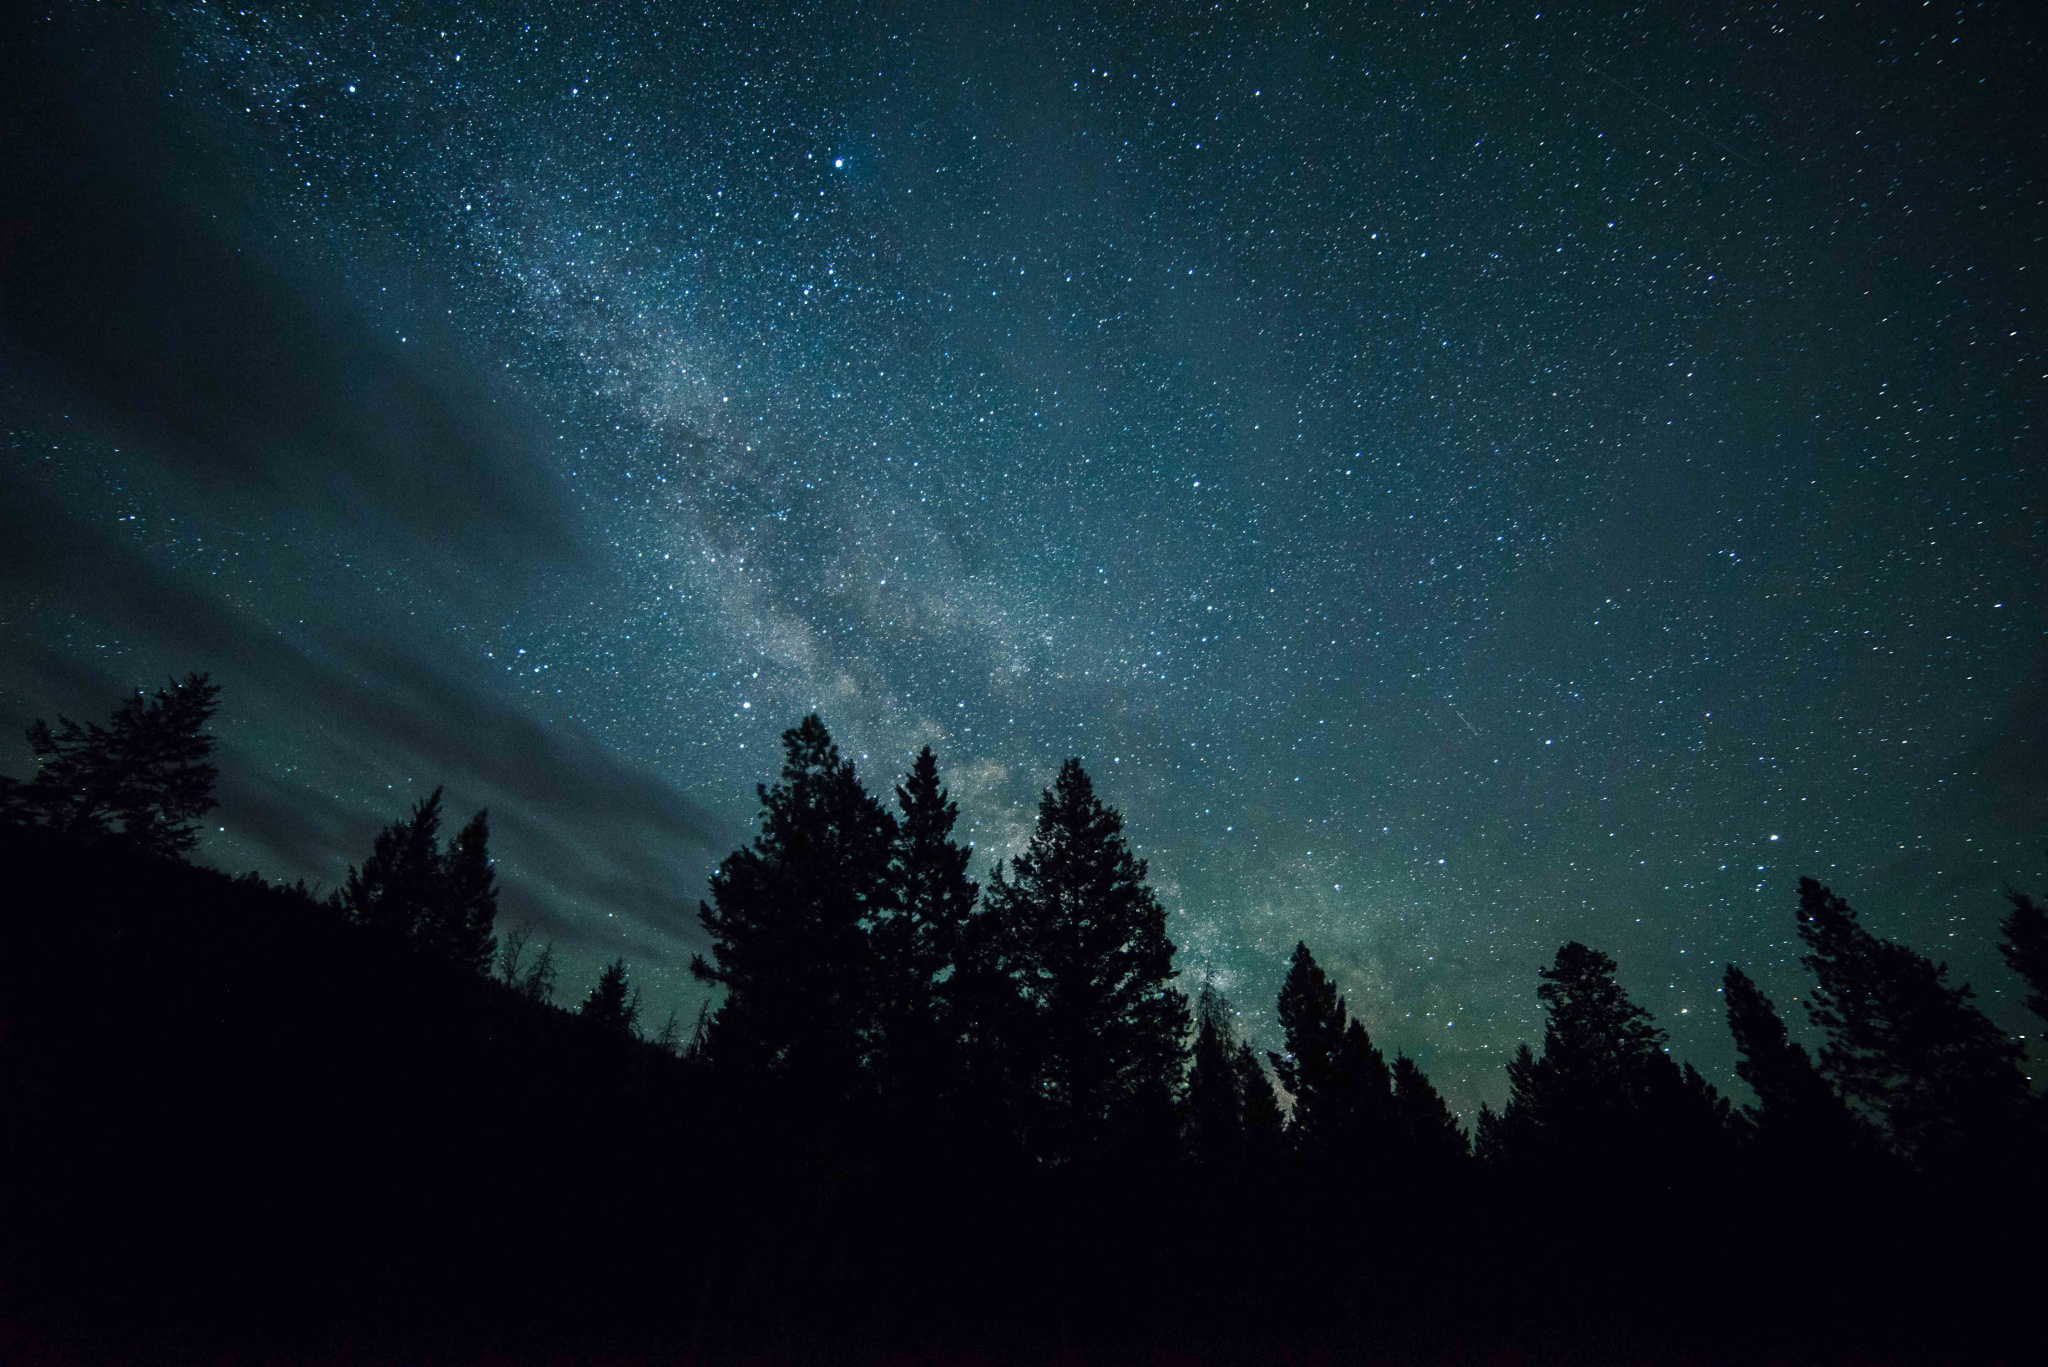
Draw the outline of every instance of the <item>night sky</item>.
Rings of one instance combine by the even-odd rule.
[[[647,6],[55,7],[9,20],[0,229],[0,725],[109,712],[125,691],[203,668],[223,684],[221,798],[201,858],[332,887],[384,822],[441,782],[458,816],[490,806],[507,910],[564,945],[569,993],[622,953],[660,1016],[699,1000],[685,969],[708,868],[747,835],[783,729],[816,708],[877,790],[931,744],[985,869],[1027,837],[1037,793],[1078,754],[1150,863],[1187,981],[1217,979],[1263,1044],[1285,955],[1306,938],[1383,1045],[1416,1055],[1462,1111],[1504,1095],[1503,1056],[1540,1032],[1535,972],[1570,937],[1607,950],[1683,1056],[1730,1080],[1719,966],[1740,961],[1786,1006],[1801,990],[1791,912],[1800,873],[1829,881],[1879,929],[1947,957],[2010,1029],[2028,1028],[1991,946],[2007,883],[2048,892],[2048,456],[2042,444],[2048,159],[2032,93],[2046,56],[2024,6],[1325,6]]]

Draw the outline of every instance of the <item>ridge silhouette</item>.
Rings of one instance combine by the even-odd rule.
[[[649,1040],[627,962],[615,958],[571,1007],[556,1003],[559,957],[530,925],[500,930],[485,812],[443,841],[439,789],[388,825],[333,897],[190,865],[192,822],[211,806],[213,685],[197,674],[122,705],[110,724],[32,727],[37,774],[0,783],[0,1103],[13,1155],[0,1197],[0,1350],[149,1361],[184,1344],[203,1354],[643,1354],[699,1361],[948,1352],[1017,1361],[1175,1349],[1189,1362],[1341,1352],[1450,1360],[1491,1343],[1552,1356],[1990,1352],[2038,1283],[2044,1109],[2008,1039],[1934,961],[1864,929],[1846,902],[1810,879],[1797,888],[1818,1050],[1810,1053],[1740,966],[1725,970],[1728,1020],[1754,1102],[1739,1108],[1680,1060],[1605,953],[1571,941],[1539,975],[1545,1031],[1507,1063],[1510,1099],[1467,1136],[1414,1059],[1386,1056],[1306,943],[1296,945],[1276,1007],[1285,1042],[1265,1067],[1214,984],[1179,987],[1163,908],[1078,759],[1060,766],[1026,850],[976,884],[935,756],[922,751],[884,806],[812,715],[785,734],[781,776],[761,789],[761,834],[713,873],[696,973],[723,993],[685,1039],[674,1016]],[[1999,946],[2041,1010],[2048,916],[2016,892]]]

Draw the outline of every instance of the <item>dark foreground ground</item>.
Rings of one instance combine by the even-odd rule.
[[[989,1143],[779,1097],[733,1094],[662,1051],[369,937],[291,891],[0,830],[0,1363],[762,1363],[1277,1365],[2041,1361],[2042,1206],[2024,1191],[1731,1187],[1727,1178],[1675,1170],[1644,1189],[1616,1190],[1592,1174],[1523,1186],[1378,1174],[1343,1191],[1291,1179],[1131,1169],[1054,1180],[1010,1167]]]

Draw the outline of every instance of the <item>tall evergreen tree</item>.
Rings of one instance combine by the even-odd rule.
[[[1947,968],[1902,945],[1871,934],[1845,901],[1811,878],[1800,879],[1799,933],[1809,952],[1801,960],[1819,982],[1806,1008],[1813,1022],[1828,1034],[1819,1065],[1849,1102],[1883,1126],[1902,1155],[1925,1166],[1943,1165],[1967,1155],[2005,1155],[2018,1134],[2030,1095],[2019,1065],[2022,1050],[1973,1005],[1971,988],[1947,983]]]
[[[1453,1113],[1420,1067],[1404,1053],[1398,1054],[1392,1068],[1394,1112],[1400,1140],[1411,1159],[1425,1167],[1441,1168],[1454,1166],[1469,1157],[1469,1144]]]
[[[815,713],[783,734],[784,762],[778,783],[760,788],[761,829],[751,846],[728,855],[711,877],[711,902],[700,905],[700,919],[711,940],[712,958],[693,957],[692,974],[726,990],[709,1028],[706,1049],[713,1063],[797,1079],[820,1101],[858,1089],[862,1057],[874,1036],[876,985],[868,931],[893,915],[898,823],[860,783],[852,763],[844,758]]]
[[[1237,1092],[1242,1101],[1242,1131],[1246,1165],[1254,1171],[1268,1170],[1276,1165],[1283,1151],[1284,1119],[1272,1083],[1251,1044],[1240,1041],[1233,1060]]]
[[[340,906],[359,924],[395,938],[412,939],[433,919],[444,895],[444,870],[439,838],[443,790],[437,786],[429,796],[415,803],[409,816],[390,823],[375,837],[371,854],[359,868],[352,865],[339,895]]]
[[[1311,1162],[1373,1163],[1395,1142],[1391,1074],[1361,1021],[1350,1018],[1340,993],[1303,942],[1298,943],[1278,998],[1278,1016],[1285,1035],[1286,1052],[1271,1055],[1276,1072],[1294,1100],[1288,1131],[1296,1152]]]
[[[1717,1164],[1729,1156],[1749,1135],[1750,1125],[1746,1117],[1736,1115],[1732,1101],[1723,1095],[1688,1061],[1679,1066],[1679,1088],[1656,1096],[1663,1104],[1659,1118],[1676,1144],[1675,1156],[1695,1162]]]
[[[1728,1105],[1695,1071],[1679,1069],[1665,1050],[1666,1035],[1617,983],[1613,959],[1576,941],[1561,947],[1552,966],[1541,971],[1538,995],[1546,1011],[1545,1047],[1539,1056],[1522,1044],[1508,1065],[1511,1097],[1503,1113],[1482,1110],[1477,1141],[1481,1157],[1495,1162],[1538,1162],[1625,1177],[1667,1173],[1683,1159],[1702,1161],[1728,1143]]]
[[[1341,1118],[1337,1132],[1351,1162],[1366,1165],[1383,1162],[1398,1152],[1401,1138],[1393,1105],[1393,1077],[1382,1052],[1372,1041],[1362,1021],[1353,1016],[1346,1025],[1339,1063]]]
[[[497,908],[497,891],[489,853],[487,812],[479,810],[444,850],[441,841],[442,789],[438,787],[426,798],[415,803],[410,815],[393,822],[376,836],[370,857],[359,867],[352,866],[335,902],[359,924],[395,938],[407,940],[426,951],[480,973],[490,972],[497,943],[493,933]],[[521,933],[514,960],[526,945]]]
[[[419,939],[434,952],[481,974],[489,969],[496,947],[494,928],[499,896],[488,848],[488,810],[479,810],[450,842],[443,858],[440,895],[421,924]]]
[[[1196,1032],[1186,1088],[1184,1136],[1188,1154],[1199,1165],[1218,1166],[1237,1162],[1245,1146],[1245,1092],[1227,1000],[1206,981],[1198,992],[1195,1005]]]
[[[1866,1148],[1869,1134],[1819,1072],[1803,1045],[1791,1039],[1772,1002],[1741,969],[1730,963],[1723,974],[1728,1023],[1739,1055],[1736,1072],[1755,1092],[1757,1100],[1747,1113],[1758,1139],[1775,1158],[1802,1163],[1818,1159],[1832,1163]]]
[[[1278,996],[1277,1014],[1285,1036],[1286,1052],[1269,1054],[1276,1075],[1293,1100],[1289,1129],[1297,1141],[1330,1127],[1325,1115],[1334,1110],[1333,1094],[1337,1087],[1337,1065],[1348,1013],[1337,988],[1314,959],[1305,942],[1298,942]]]
[[[611,1032],[637,1037],[637,1022],[640,1010],[641,995],[638,989],[631,986],[624,959],[618,958],[603,967],[597,980],[579,1008],[580,1016]]]
[[[2048,1026],[2048,910],[2027,895],[2014,890],[2007,890],[2012,909],[2001,925],[2000,951],[2008,966],[2025,981],[2029,989],[2025,1005]],[[2035,1094],[2031,1107],[2031,1123],[2037,1137],[2048,1133],[2048,1089]]]
[[[871,1052],[885,1088],[894,1093],[921,1092],[929,1096],[957,1089],[962,1025],[957,1021],[950,990],[979,888],[966,874],[972,851],[952,840],[959,809],[939,782],[934,754],[925,746],[895,794],[901,813],[893,869],[895,893],[870,931],[876,974],[876,1035]]]
[[[1491,1167],[1504,1167],[1536,1159],[1541,1155],[1544,1137],[1538,1127],[1536,1100],[1541,1091],[1535,1055],[1526,1042],[1520,1042],[1506,1066],[1511,1094],[1507,1103],[1499,1112],[1482,1102],[1475,1129],[1473,1145],[1476,1159]]]
[[[1205,982],[1196,999],[1196,1029],[1184,1105],[1184,1141],[1188,1157],[1200,1167],[1238,1176],[1271,1172],[1280,1160],[1285,1122],[1272,1086],[1254,1048],[1237,1038],[1233,1010],[1227,998]]]
[[[1188,1023],[1188,1000],[1170,985],[1175,974],[1164,911],[1145,880],[1146,867],[1123,842],[1121,816],[1100,801],[1079,761],[1069,759],[1041,800],[1034,837],[1006,870],[999,864],[992,878],[971,968],[978,979],[976,1013],[990,1010],[991,987],[1000,989],[1000,1066],[1008,1106],[1040,1160],[1058,1164],[1100,1153],[1118,1142],[1168,1144]]]
[[[2048,910],[2024,893],[2007,891],[2012,910],[2001,925],[2000,953],[2010,968],[2026,982],[2030,990],[2025,1003],[2035,1015],[2048,1024]]]
[[[203,674],[193,673],[146,698],[138,694],[121,705],[105,727],[60,716],[55,729],[39,718],[26,731],[39,768],[26,783],[0,775],[0,817],[40,826],[74,837],[102,837],[118,834],[124,843],[149,855],[179,857],[189,853],[197,843],[196,821],[217,804],[212,794],[219,772],[209,759],[215,741],[202,730],[217,708],[219,688]]]

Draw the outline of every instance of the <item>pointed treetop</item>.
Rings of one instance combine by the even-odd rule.
[[[205,674],[192,673],[147,697],[139,692],[120,705],[107,726],[59,717],[55,728],[38,718],[25,733],[37,761],[37,773],[26,782],[0,776],[0,819],[31,823],[73,837],[98,838],[116,835],[131,847],[152,855],[181,857],[197,846],[196,820],[217,805],[212,793],[219,774],[209,757],[216,741],[202,730],[216,709],[219,689]]]
[[[896,787],[895,794],[899,808],[903,813],[906,825],[942,825],[949,830],[958,813],[958,808],[940,783],[935,756],[929,746],[921,748],[903,782]]]
[[[2025,981],[2030,990],[2025,1003],[2035,1015],[2048,1023],[2048,910],[2025,893],[2009,889],[2006,895],[2013,909],[2001,925],[2002,937],[1998,948],[2007,965]]]
[[[2015,1141],[2030,1092],[2020,1064],[2024,1050],[1975,1007],[1971,987],[1947,982],[1947,967],[1903,944],[1877,936],[1859,924],[1855,911],[1831,890],[1809,878],[1800,880],[1799,933],[1809,952],[1800,960],[1819,980],[1807,1003],[1808,1016],[1829,1035],[1820,1058],[1821,1070],[1866,1116],[1881,1119],[1901,1152],[1916,1161],[1951,1160],[1967,1149],[1986,1157]]]
[[[631,988],[624,959],[617,958],[603,968],[597,981],[579,1008],[579,1015],[606,1029],[623,1035],[636,1035],[641,996],[637,988]]]
[[[1560,947],[1552,966],[1541,970],[1538,996],[1548,1011],[1544,1057],[1552,1064],[1569,1069],[1632,1068],[1653,1057],[1662,1058],[1667,1037],[1645,1009],[1631,1000],[1615,978],[1617,965],[1611,957],[1574,940]]]

